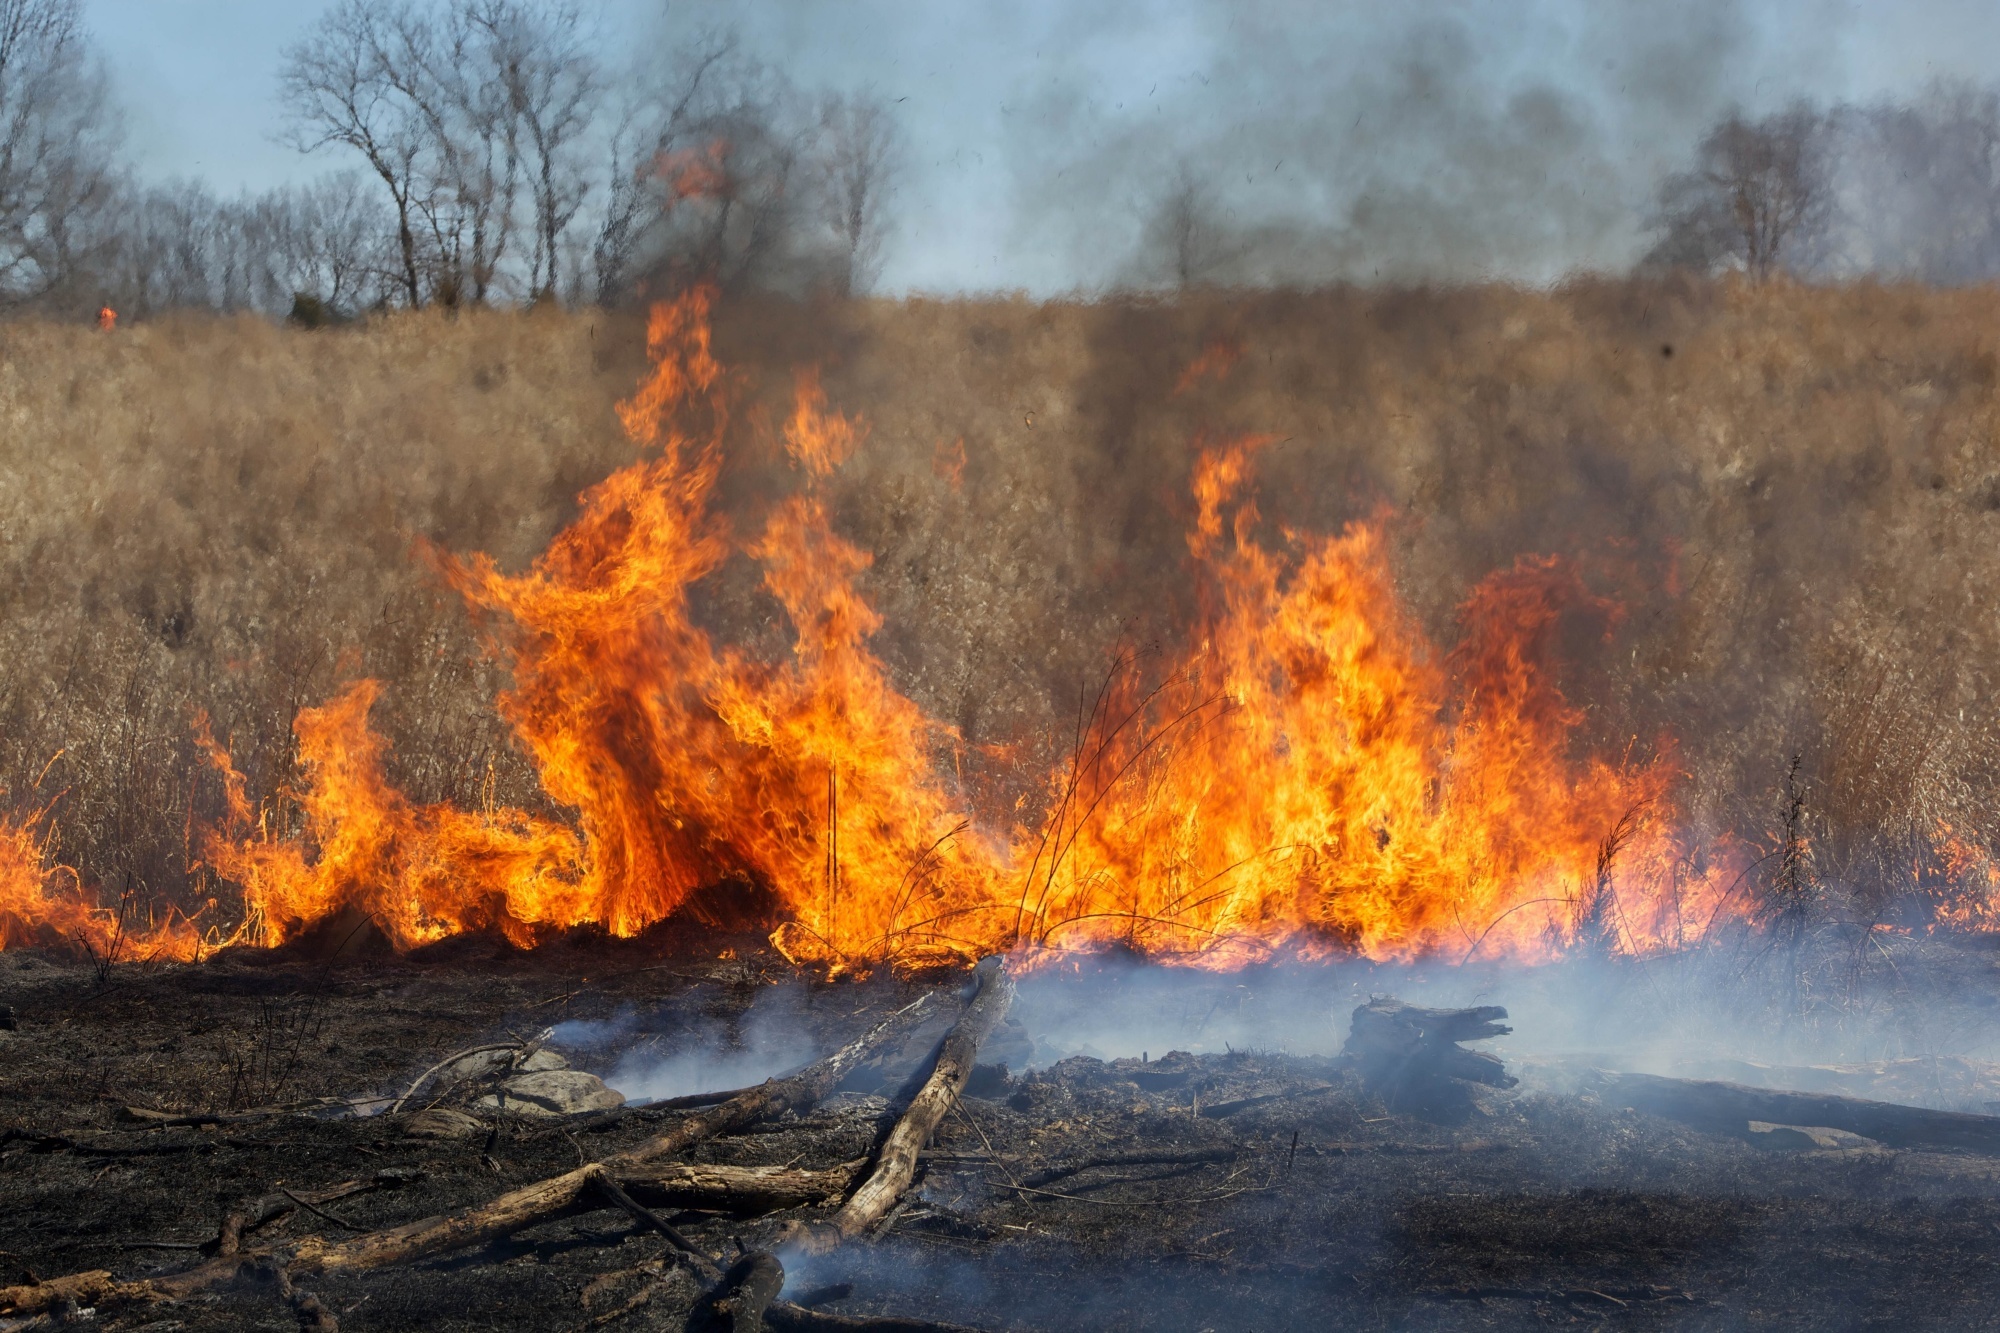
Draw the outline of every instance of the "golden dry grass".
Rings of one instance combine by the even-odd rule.
[[[820,364],[832,402],[867,419],[871,440],[843,474],[839,523],[878,558],[867,589],[888,620],[879,645],[906,689],[972,741],[1017,743],[1031,772],[1115,641],[1168,638],[1191,604],[1182,539],[1189,462],[1202,439],[1264,432],[1263,509],[1270,524],[1320,530],[1391,508],[1405,594],[1442,641],[1470,584],[1525,551],[1562,552],[1628,608],[1612,639],[1575,635],[1565,671],[1597,745],[1650,747],[1665,728],[1679,735],[1696,816],[1753,838],[1773,828],[1791,756],[1802,755],[1820,870],[1875,905],[1909,879],[1936,824],[2000,834],[1995,588],[2000,585],[2000,292],[1602,280],[1537,294],[1507,288],[1199,294],[1177,302],[886,301],[825,308],[742,304],[722,314],[717,346],[743,373],[758,412],[780,412],[797,367]],[[189,743],[191,718],[205,708],[265,801],[290,783],[290,717],[358,673],[382,676],[399,780],[422,799],[534,801],[534,783],[489,707],[501,681],[461,608],[411,552],[416,538],[524,564],[566,518],[576,492],[629,457],[611,409],[640,373],[640,329],[623,317],[549,313],[400,316],[346,331],[310,333],[246,321],[169,320],[101,336],[94,330],[20,323],[0,328],[0,775],[15,809],[51,802],[59,854],[103,886],[186,896],[189,835],[220,800]],[[728,568],[703,593],[704,614],[736,636],[775,646],[783,630],[746,567]],[[722,495],[744,527],[787,475],[747,445],[731,460]],[[1191,363],[1218,346],[1234,368],[1176,391]]]

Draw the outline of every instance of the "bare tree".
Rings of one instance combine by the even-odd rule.
[[[1699,144],[1693,169],[1670,177],[1662,186],[1655,228],[1663,234],[1647,258],[1650,264],[1711,268],[1733,262],[1759,282],[1782,266],[1795,242],[1823,231],[1831,194],[1827,187],[1823,117],[1801,104],[1754,122],[1734,113],[1715,126]]]
[[[419,109],[427,132],[425,164],[432,187],[420,196],[432,253],[434,297],[452,305],[463,299],[479,305],[489,301],[512,239],[522,166],[516,109],[503,78],[491,28],[481,14],[498,6],[476,0],[457,0],[441,14],[401,7],[385,27],[387,43],[379,55],[384,76],[399,94]]]
[[[222,257],[234,249],[225,238],[231,222],[224,208],[201,182],[179,181],[149,188],[128,190],[112,211],[111,239],[96,265],[98,282],[113,305],[126,315],[143,317],[173,308],[225,308],[231,295],[222,279]]]
[[[172,309],[253,310],[280,317],[308,307],[321,319],[339,317],[374,297],[395,267],[384,246],[388,233],[383,212],[370,204],[358,176],[350,173],[301,186],[289,186],[234,201],[219,200],[200,182],[178,181],[150,187],[124,186],[98,216],[99,238],[85,273],[93,292],[127,316],[141,318]]]
[[[87,46],[78,0],[0,0],[0,298],[12,304],[49,297],[78,276],[104,235],[95,215],[109,204],[117,182],[111,162],[117,136],[105,76]]]
[[[797,93],[782,75],[746,57],[732,34],[714,32],[683,51],[667,76],[653,85],[667,90],[662,96],[642,98],[628,112],[618,139],[611,194],[598,245],[600,299],[619,300],[636,286],[671,287],[697,277],[732,285],[803,286],[813,271],[825,271],[825,255],[807,253],[801,167],[813,138],[813,126]]]
[[[902,166],[903,146],[900,128],[887,104],[872,95],[833,95],[821,101],[812,170],[815,199],[824,223],[832,232],[840,261],[835,280],[843,295],[868,288],[879,275],[882,250],[888,228],[885,206]]]
[[[1979,282],[2000,273],[2000,92],[1963,83],[1938,83],[1913,102],[1842,108],[1830,115],[1830,177],[1833,202],[1825,250],[1828,270],[1837,274],[1866,272],[1939,283]]]
[[[565,235],[589,194],[590,182],[582,150],[605,91],[602,72],[587,43],[580,11],[570,2],[532,5],[516,0],[480,0],[467,9],[468,20],[484,37],[488,58],[511,115],[510,126],[530,178],[533,244],[529,275],[530,297],[552,297],[557,289]]]
[[[423,305],[426,292],[417,228],[428,203],[430,184],[424,173],[428,126],[423,109],[400,92],[383,56],[392,40],[391,25],[408,14],[405,7],[374,0],[344,0],[315,23],[307,37],[286,51],[280,77],[281,94],[292,118],[291,143],[305,153],[336,143],[358,152],[387,189],[394,215],[400,286],[409,305]]]
[[[257,306],[272,314],[291,314],[304,308],[320,318],[345,316],[376,299],[385,281],[394,282],[394,259],[385,246],[387,230],[381,209],[369,203],[356,173],[343,173],[301,186],[283,187],[258,198],[246,208],[243,226],[248,250],[254,256],[253,289]]]

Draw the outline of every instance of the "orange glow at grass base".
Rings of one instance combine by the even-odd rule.
[[[193,923],[173,912],[162,919],[136,919],[143,906],[128,899],[115,906],[103,906],[70,867],[49,865],[40,827],[45,810],[23,821],[0,817],[0,949],[34,947],[80,951],[98,959],[165,958],[184,961],[199,958],[212,942]]]
[[[1225,968],[1278,954],[1537,958],[1580,941],[1631,952],[1678,945],[1715,916],[1731,865],[1693,866],[1676,825],[1670,745],[1641,760],[1574,756],[1579,715],[1554,685],[1552,642],[1564,616],[1615,617],[1561,561],[1528,558],[1480,583],[1461,609],[1461,641],[1443,653],[1430,645],[1396,595],[1380,522],[1264,547],[1250,485],[1256,440],[1211,447],[1196,466],[1190,551],[1204,607],[1186,654],[1152,681],[1129,659],[1114,669],[1021,827],[979,830],[941,759],[958,739],[896,689],[868,642],[881,621],[856,588],[871,557],[834,532],[823,484],[863,442],[862,428],[828,409],[815,379],[802,378],[781,441],[800,483],[742,540],[709,508],[736,391],[710,350],[706,289],[655,308],[647,332],[653,371],[619,416],[642,457],[580,496],[580,515],[523,574],[505,574],[486,556],[436,559],[513,668],[500,708],[567,821],[412,803],[385,778],[386,743],[367,721],[381,686],[364,680],[297,718],[301,828],[272,831],[252,808],[224,749],[199,731],[225,785],[230,819],[204,840],[206,866],[242,891],[237,940],[274,945],[344,910],[361,910],[403,949],[469,930],[496,930],[528,946],[552,929],[591,924],[628,937],[672,916],[708,885],[753,883],[775,907],[771,941],[790,958],[842,970],[910,966],[1010,949],[1027,960],[1123,946],[1165,961]],[[688,591],[735,551],[752,557],[792,628],[791,652],[771,661],[715,641],[690,618]]]

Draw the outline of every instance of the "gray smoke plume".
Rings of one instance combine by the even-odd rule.
[[[1270,1],[1196,8],[1183,17],[1178,71],[1122,105],[1090,93],[1093,26],[1078,18],[1053,46],[1073,52],[1069,70],[1048,83],[1010,145],[1026,201],[1020,224],[1047,246],[1064,248],[1077,272],[1152,284],[1553,278],[1573,268],[1622,268],[1640,246],[1646,201],[1656,182],[1726,106],[1766,99],[1831,59],[1792,33],[1783,61],[1774,63],[1752,14],[1727,0],[1684,6],[1308,6]]]

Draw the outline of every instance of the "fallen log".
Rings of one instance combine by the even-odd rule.
[[[303,1207],[311,1208],[382,1188],[393,1188],[421,1178],[422,1172],[407,1168],[386,1168],[369,1179],[347,1181],[315,1191],[297,1191],[283,1190],[254,1199],[230,1211],[225,1217],[214,1245],[214,1253],[222,1257],[234,1256],[240,1251],[243,1235]]]
[[[821,1202],[847,1193],[866,1161],[859,1159],[832,1168],[820,1170],[771,1166],[739,1166],[660,1163],[614,1168],[612,1178],[642,1202],[706,1211],[745,1214],[760,1214]]]
[[[664,1237],[676,1253],[676,1257],[711,1288],[721,1283],[723,1272],[706,1253],[695,1245],[660,1215],[631,1197],[614,1181],[605,1176],[597,1182],[599,1190],[610,1202]]]
[[[830,1092],[873,1045],[924,1020],[939,1001],[935,992],[905,1007],[830,1057],[786,1079],[770,1081],[708,1111],[695,1114],[632,1149],[506,1194],[485,1204],[330,1245],[316,1238],[301,1242],[293,1261],[300,1271],[353,1271],[400,1263],[486,1243],[574,1210],[597,1191],[598,1182],[673,1154],[702,1141],[765,1118],[810,1107]]]
[[[121,1118],[147,1128],[158,1129],[216,1126],[252,1123],[282,1116],[302,1116],[308,1114],[307,1107],[262,1107],[234,1113],[206,1113],[176,1114],[135,1106],[125,1106],[120,1109]]]
[[[780,1333],[983,1333],[979,1329],[958,1324],[892,1316],[847,1316],[832,1314],[781,1301],[772,1303],[765,1315],[766,1326]]]
[[[1680,1079],[1639,1073],[1602,1071],[1598,1094],[1603,1101],[1672,1119],[1707,1131],[1746,1136],[1750,1121],[1841,1130],[1899,1148],[1950,1148],[2000,1156],[2000,1117],[1945,1111],[1829,1094],[1786,1092],[1731,1083]]]
[[[369,1270],[489,1243],[528,1227],[575,1212],[611,1206],[601,1183],[618,1184],[614,1171],[637,1170],[707,1138],[726,1133],[765,1117],[806,1108],[824,1098],[874,1046],[926,1021],[944,1001],[943,992],[931,992],[893,1014],[831,1056],[783,1080],[772,1080],[706,1112],[691,1116],[632,1149],[512,1191],[482,1204],[333,1243],[314,1236],[300,1241],[290,1255],[289,1271],[300,1276]],[[224,1256],[184,1273],[124,1283],[101,1270],[0,1289],[0,1315],[36,1315],[73,1299],[78,1305],[108,1305],[184,1297],[234,1280],[244,1266],[269,1254]]]
[[[795,1246],[807,1253],[823,1253],[871,1228],[890,1212],[913,1180],[921,1150],[959,1096],[973,1068],[980,1043],[1005,1016],[1015,989],[1000,958],[987,958],[977,966],[975,991],[959,1019],[938,1047],[925,1080],[877,1154],[872,1172],[829,1223],[787,1225],[781,1244]]]

